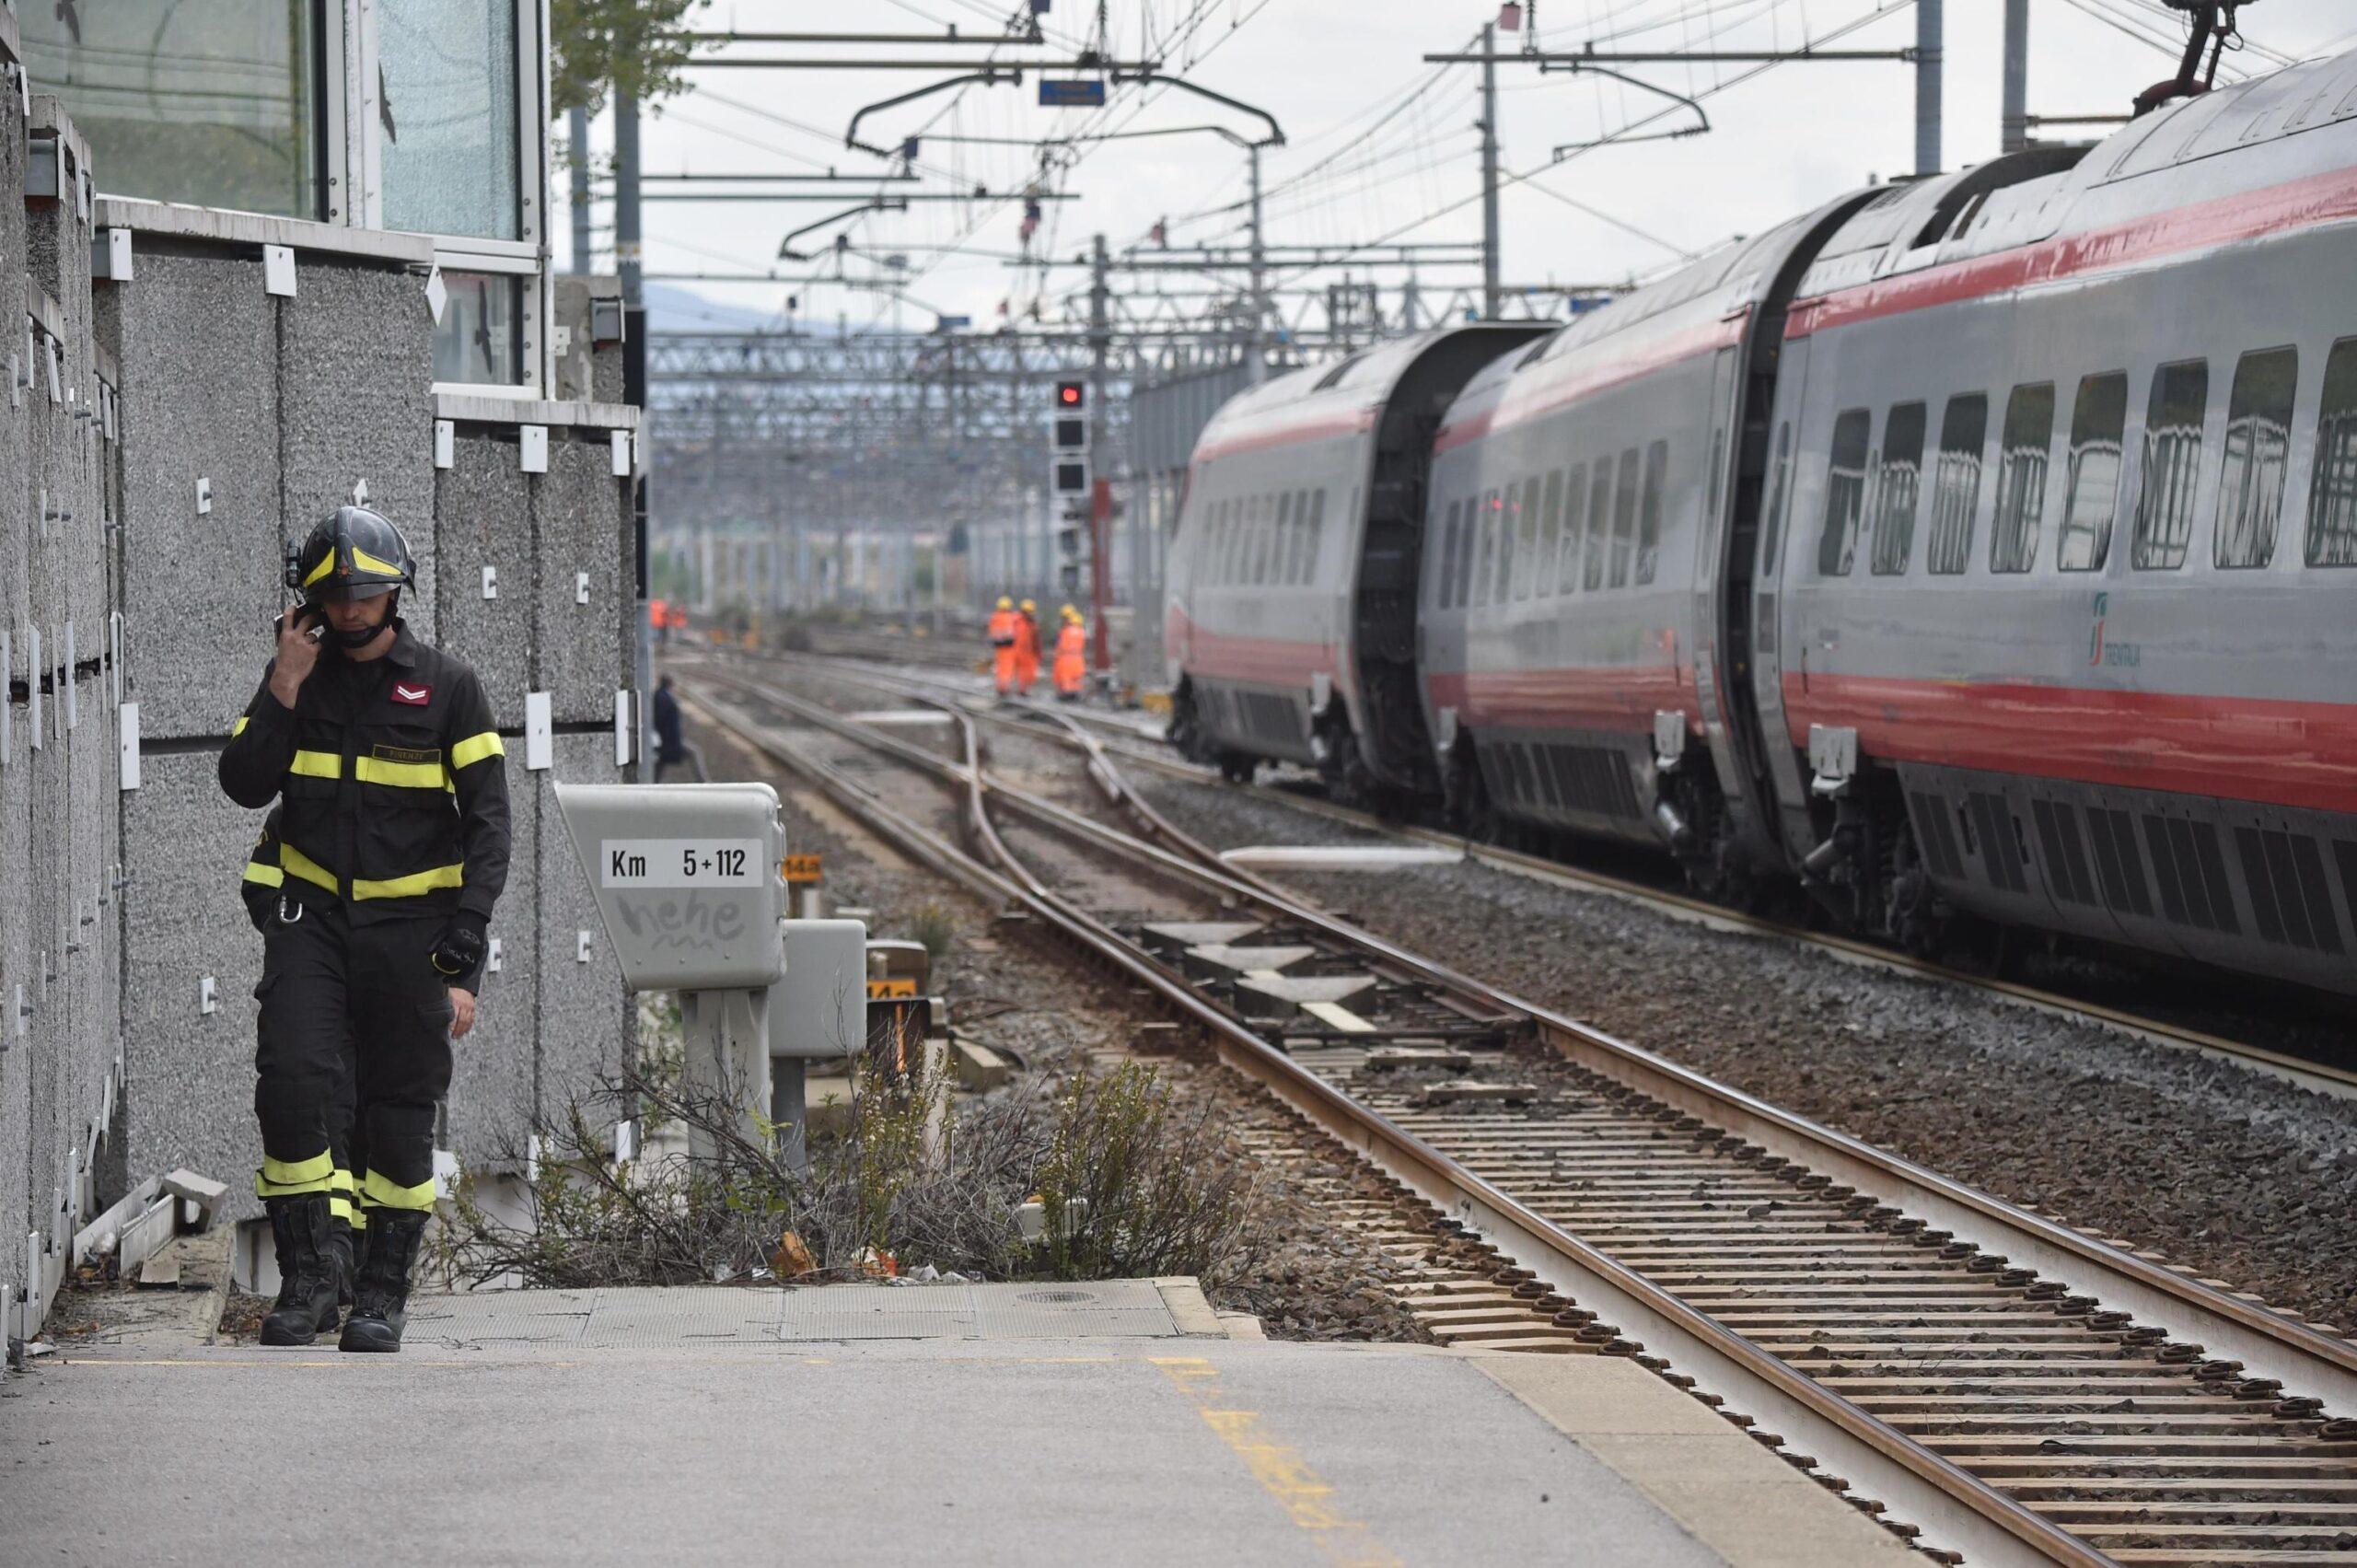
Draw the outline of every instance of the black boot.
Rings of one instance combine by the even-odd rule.
[[[322,1192],[266,1199],[282,1284],[273,1310],[262,1320],[261,1343],[273,1346],[299,1346],[313,1343],[319,1334],[334,1330],[338,1322],[338,1280],[330,1233],[329,1198]]]
[[[343,1352],[398,1353],[405,1322],[411,1275],[428,1215],[424,1211],[375,1208],[369,1209],[354,1307],[339,1342]]]
[[[337,1283],[337,1301],[340,1307],[348,1310],[353,1306],[358,1257],[357,1234],[350,1221],[334,1216],[331,1222],[331,1248],[335,1266]]]

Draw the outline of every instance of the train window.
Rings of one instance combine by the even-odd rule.
[[[1260,581],[1265,584],[1288,583],[1293,582],[1293,491],[1282,490],[1277,493],[1277,526],[1269,530],[1269,548],[1260,575]]]
[[[1455,604],[1459,608],[1465,607],[1470,600],[1480,513],[1478,496],[1468,496],[1465,501],[1466,512],[1463,529],[1458,541],[1456,575],[1457,587]]]
[[[1295,492],[1291,581],[1297,585],[1309,582],[1311,555],[1309,520],[1310,492],[1305,489]]]
[[[1460,525],[1461,503],[1451,501],[1447,507],[1437,566],[1434,603],[1436,608],[1447,608],[1453,604],[1457,575],[1457,553]]]
[[[1871,414],[1866,409],[1852,409],[1838,415],[1833,432],[1824,517],[1818,550],[1818,572],[1823,576],[1846,576],[1851,569],[1864,501],[1868,463]]]
[[[1609,456],[1601,456],[1596,460],[1593,482],[1589,492],[1587,540],[1583,576],[1585,590],[1595,591],[1601,587],[1603,580],[1607,532],[1608,528],[1611,500],[1612,461]]]
[[[2187,555],[2197,505],[2200,454],[2208,395],[2207,362],[2199,360],[2162,366],[2154,372],[2143,438],[2143,463],[2131,563],[2138,570],[2174,570],[2181,566]]]
[[[1927,540],[1927,568],[1934,575],[1960,575],[1968,566],[1981,476],[1988,414],[1987,397],[1974,392],[1949,398],[1944,412]]]
[[[1496,505],[1498,512],[1498,548],[1495,564],[1495,577],[1490,602],[1502,605],[1508,602],[1513,575],[1516,525],[1520,509],[1514,484],[1509,482]]]
[[[2297,350],[2287,347],[2247,354],[2238,364],[2231,390],[2213,550],[2213,563],[2220,568],[2261,568],[2270,563],[2286,479],[2291,419],[2297,377]]]
[[[1474,588],[1474,604],[1485,607],[1493,601],[1492,585],[1495,578],[1501,511],[1498,490],[1492,488],[1484,494],[1480,505],[1480,540]]]
[[[1322,538],[1325,506],[1325,490],[1321,488],[1308,494],[1310,505],[1304,583],[1315,580],[1318,563],[1322,554]]]
[[[1582,544],[1587,469],[1584,463],[1571,468],[1565,482],[1564,511],[1556,576],[1556,593],[1568,595],[1576,588],[1578,577],[1578,563]]]
[[[2128,381],[2123,371],[2087,377],[2081,381],[2074,405],[2066,481],[2066,499],[2058,540],[2057,567],[2064,571],[2097,571],[2105,565],[2119,499]]]
[[[2008,401],[2003,436],[1997,501],[1991,545],[1990,570],[1996,573],[2024,573],[2034,566],[2049,466],[2055,406],[2054,388],[2051,382],[2014,387]]]
[[[1564,470],[1558,469],[1550,472],[1545,482],[1544,504],[1538,554],[1533,563],[1534,594],[1539,597],[1549,597],[1558,590],[1558,562],[1561,547],[1561,529],[1563,496]]]
[[[1215,511],[1213,529],[1206,558],[1207,579],[1215,585],[1226,581],[1226,553],[1232,530],[1232,502],[1222,502]]]
[[[1638,529],[1635,579],[1640,586],[1655,581],[1668,455],[1666,440],[1655,440],[1647,447]]]
[[[1780,571],[1779,538],[1787,495],[1791,452],[1791,424],[1786,422],[1780,425],[1777,437],[1773,478],[1769,504],[1762,521],[1758,575],[1763,578],[1774,578]]]
[[[1894,405],[1887,417],[1882,457],[1875,478],[1870,563],[1872,573],[1881,575],[1903,575],[1908,569],[1921,492],[1922,457],[1926,436],[1927,408],[1922,401]]]
[[[1635,531],[1639,479],[1639,450],[1633,446],[1620,455],[1614,505],[1608,587],[1617,588],[1628,585]]]
[[[2357,337],[2335,343],[2326,366],[2319,412],[2305,550],[2305,563],[2311,566],[2357,566]]]
[[[1525,482],[1518,512],[1517,539],[1513,590],[1515,602],[1527,601],[1532,597],[1538,551],[1538,529],[1540,512],[1541,479],[1535,475]]]

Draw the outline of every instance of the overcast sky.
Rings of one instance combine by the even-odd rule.
[[[1547,168],[1555,147],[1596,139],[1668,103],[1613,82],[1500,66],[1502,160],[1509,172],[1539,171],[1503,195],[1504,268],[1507,283],[1608,281],[1654,273],[1736,235],[1755,232],[1852,185],[1912,168],[1915,72],[1903,63],[1829,63],[1784,65],[1736,83],[1747,66],[1673,64],[1631,70],[1673,91],[1701,98],[1713,129],[1700,137],[1603,146]],[[1263,157],[1270,244],[1479,241],[1478,67],[1428,67],[1421,54],[1463,48],[1499,8],[1488,0],[1111,0],[1115,50],[1271,112],[1287,139]],[[930,327],[934,311],[971,315],[979,331],[997,324],[1001,307],[1057,320],[1086,273],[1016,265],[1021,203],[941,203],[852,221],[848,273],[868,276],[887,251],[908,257],[904,300],[839,285],[679,283],[712,303],[715,325],[774,317],[793,293],[807,317]],[[881,160],[842,145],[843,130],[858,108],[954,72],[704,70],[642,133],[646,172],[879,171]],[[887,145],[920,134],[918,191],[1016,190],[1042,178],[1037,139],[1215,123],[1257,135],[1258,122],[1179,92],[1116,88],[1106,110],[1040,109],[1029,76],[1023,86],[970,87],[868,117],[862,139]],[[1028,253],[1068,262],[1100,231],[1118,251],[1167,218],[1171,244],[1241,243],[1245,155],[1222,137],[1186,134],[1087,145],[1045,183],[1076,199],[1049,203]],[[1913,5],[1869,0],[1538,0],[1538,36],[1550,49],[1783,49],[1846,30],[1831,47],[1895,50],[1915,41]],[[2183,27],[2154,0],[2034,0],[2028,109],[2034,114],[2120,112],[2136,90],[2173,71],[2171,54],[2131,33],[2179,41]],[[811,266],[775,260],[782,235],[838,207],[803,203],[651,203],[645,208],[648,272],[809,274]],[[1999,136],[2002,0],[1947,0],[1944,160],[1950,168],[1992,157]],[[855,0],[823,8],[795,0],[715,0],[693,25],[714,29],[990,32],[999,0]],[[2357,8],[2344,0],[2247,0],[2243,17],[2252,47],[2229,57],[2228,75],[2357,45]],[[1049,46],[1001,52],[1028,59],[1067,50],[1095,28],[1096,6],[1054,0]],[[735,45],[737,55],[940,56],[972,63],[986,51]],[[1428,290],[1474,279],[1463,268],[1423,275]],[[598,201],[598,245],[610,245],[610,204]],[[609,122],[592,132],[600,159],[611,151]],[[1199,279],[1164,276],[1167,287],[1196,291]],[[1691,122],[1677,108],[1655,130]],[[833,227],[802,242],[825,250]]]

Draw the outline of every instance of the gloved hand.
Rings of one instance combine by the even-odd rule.
[[[431,953],[431,960],[437,973],[451,981],[473,975],[482,963],[487,948],[486,937],[482,925],[473,917],[462,915],[452,922],[440,936]]]

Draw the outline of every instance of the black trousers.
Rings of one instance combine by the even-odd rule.
[[[435,1112],[452,1077],[451,1008],[445,980],[432,968],[429,954],[447,919],[440,913],[373,919],[354,925],[342,903],[298,904],[284,900],[265,926],[265,964],[260,986],[255,1106],[263,1144],[262,1193],[332,1190],[332,1169],[353,1160],[360,1204],[377,1207],[431,1208]]]

